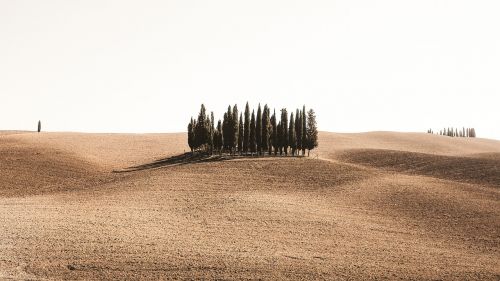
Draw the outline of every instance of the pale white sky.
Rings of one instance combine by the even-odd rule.
[[[480,137],[500,138],[500,1],[421,0],[417,1],[394,0],[296,1],[287,0],[243,1],[228,0],[196,1],[68,1],[44,1],[0,0],[0,129],[36,129],[36,122],[41,118],[45,130],[56,131],[113,132],[169,132],[184,131],[191,115],[196,115],[202,102],[220,118],[228,104],[238,103],[241,110],[247,100],[256,107],[259,101],[275,107],[297,108],[304,104],[317,110],[319,129],[340,132],[354,132],[380,130],[425,132],[429,127],[437,129],[447,126],[474,126]]]

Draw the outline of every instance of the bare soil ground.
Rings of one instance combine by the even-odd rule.
[[[0,134],[0,280],[68,280],[209,279],[413,279],[499,280],[500,273],[500,141],[480,139],[462,139],[422,134],[380,132],[357,134],[320,133],[320,148],[308,158],[263,158],[213,159],[218,161],[184,161],[178,156],[187,151],[185,134],[158,134],[144,135],[10,132]]]

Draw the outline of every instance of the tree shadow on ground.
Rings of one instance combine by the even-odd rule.
[[[189,152],[173,156],[166,158],[156,160],[153,162],[136,166],[129,167],[122,170],[114,170],[113,173],[123,173],[154,169],[165,167],[177,166],[191,164],[211,162],[216,162],[228,160],[233,159],[233,156],[223,155],[212,155],[201,153],[194,153]]]

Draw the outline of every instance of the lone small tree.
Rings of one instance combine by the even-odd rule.
[[[310,150],[312,150],[318,146],[318,133],[317,126],[316,117],[315,113],[313,109],[308,110],[307,123],[307,141],[308,157],[310,153]]]
[[[41,122],[39,119],[38,124],[38,130],[37,130],[39,134],[41,131]]]

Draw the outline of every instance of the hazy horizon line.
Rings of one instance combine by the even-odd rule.
[[[185,131],[167,132],[166,131],[160,132],[129,132],[97,131],[66,131],[60,130],[43,131],[42,129],[41,133],[62,133],[85,134],[113,134],[120,135],[118,134],[127,135],[137,135],[170,134],[187,134],[187,130]],[[425,132],[407,131],[401,131],[379,130],[370,131],[348,132],[329,131],[323,130],[319,130],[320,133],[348,134],[359,134],[382,133],[389,133],[412,134],[429,134]],[[0,129],[0,132],[9,132],[32,133],[39,133],[35,130],[26,130],[4,129]],[[500,141],[500,139],[484,137],[477,137],[473,138],[463,137],[451,137],[449,138],[466,139],[484,139],[491,140]],[[431,135],[449,137],[445,135],[440,135],[435,133]]]

